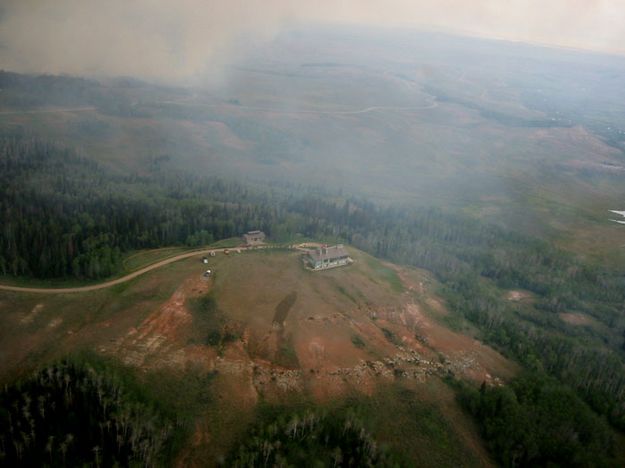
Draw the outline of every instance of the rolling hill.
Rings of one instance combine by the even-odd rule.
[[[50,364],[67,353],[86,352],[121,363],[138,381],[149,384],[153,397],[162,404],[171,404],[181,413],[188,434],[179,455],[186,465],[226,456],[239,436],[259,419],[258,407],[269,406],[291,412],[311,405],[340,413],[356,407],[373,435],[389,447],[426,466],[454,463],[478,466],[490,462],[474,426],[455,403],[453,392],[442,380],[450,375],[473,381],[504,382],[515,374],[517,366],[474,338],[443,326],[447,313],[443,301],[435,295],[436,283],[426,272],[386,264],[352,248],[354,265],[325,272],[310,272],[302,267],[298,252],[282,251],[250,252],[228,257],[222,254],[211,261],[217,276],[212,280],[203,279],[199,257],[164,266],[126,284],[99,291],[61,295],[32,295],[6,292],[1,294],[0,309],[3,315],[1,379],[7,382]],[[418,431],[420,411],[433,426],[411,439],[401,435],[411,427]],[[405,418],[405,423],[396,426],[395,417]],[[211,396],[198,400],[194,391]],[[391,396],[402,393],[402,400]]]

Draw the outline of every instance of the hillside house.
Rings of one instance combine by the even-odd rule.
[[[337,245],[328,247],[322,247],[310,252],[306,254],[305,261],[310,268],[314,271],[328,269],[350,264],[353,262],[346,249],[341,243]]]
[[[250,231],[243,235],[244,240],[246,245],[250,246],[262,244],[264,243],[266,237],[263,231],[256,230],[254,231]]]

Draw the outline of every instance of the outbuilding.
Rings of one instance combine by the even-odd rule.
[[[251,231],[243,235],[244,240],[246,245],[250,246],[263,244],[266,238],[266,236],[264,232],[257,230]]]

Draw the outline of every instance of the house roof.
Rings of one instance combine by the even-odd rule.
[[[321,248],[318,249],[309,253],[310,256],[313,260],[318,261],[330,260],[342,257],[345,257],[349,255],[347,251],[341,243],[339,245]]]
[[[253,231],[250,231],[244,235],[263,235],[265,234],[261,231],[257,230]]]

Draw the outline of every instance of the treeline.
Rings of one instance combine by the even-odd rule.
[[[614,439],[608,425],[588,408],[573,391],[552,379],[540,374],[524,374],[504,387],[489,387],[483,384],[479,391],[465,384],[459,384],[459,401],[476,419],[487,444],[499,463],[505,467],[553,466],[585,467],[590,466],[618,466],[614,457]]]
[[[0,224],[3,228],[0,243],[0,274],[25,275],[43,278],[73,276],[80,278],[99,278],[109,276],[119,270],[123,252],[133,249],[151,248],[170,245],[204,246],[216,240],[235,236],[254,228],[264,229],[275,237],[286,236],[295,230],[305,229],[301,217],[296,215],[289,216],[283,205],[269,193],[256,196],[240,185],[215,179],[202,179],[183,174],[120,175],[81,157],[72,150],[36,140],[17,138],[0,139]]]
[[[101,366],[66,361],[46,367],[31,377],[4,388],[0,393],[0,466],[162,466],[169,455],[167,451],[171,441],[173,424],[155,408],[145,403],[145,399],[137,395],[124,386],[121,379]]]

